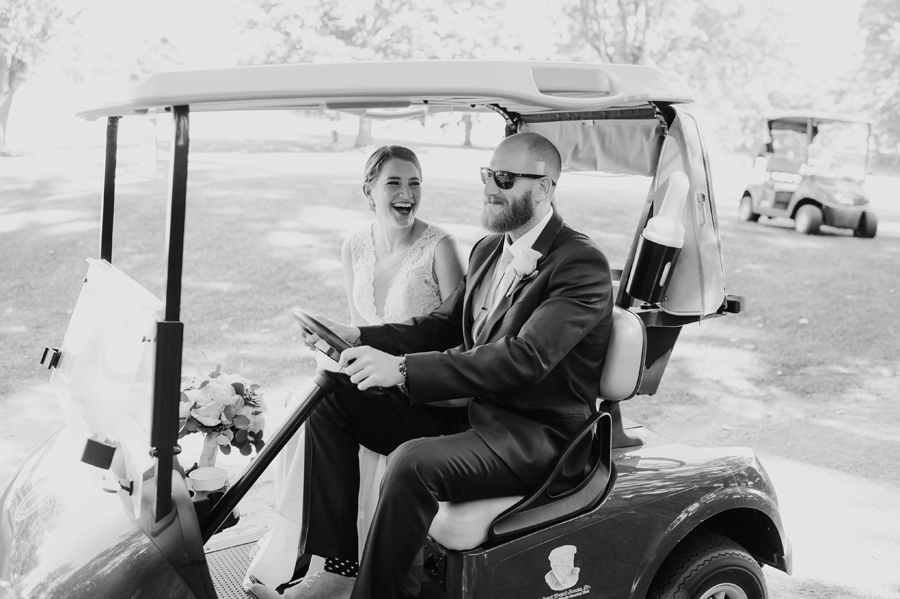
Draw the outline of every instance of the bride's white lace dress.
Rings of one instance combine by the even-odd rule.
[[[372,227],[367,227],[351,235],[350,240],[354,278],[352,292],[354,306],[365,322],[352,322],[355,326],[381,324],[385,322],[401,322],[436,309],[442,301],[433,268],[435,249],[448,233],[435,225],[429,225],[408,250],[384,258],[385,263],[379,270],[379,288],[383,293],[376,294],[376,257]],[[260,541],[244,581],[245,590],[251,585],[250,575],[272,589],[289,581],[294,569],[302,522],[304,427],[281,453],[288,458],[277,460],[275,477],[278,515],[274,527]],[[361,446],[359,455],[360,473],[359,509],[357,522],[360,556],[377,503],[387,458]],[[381,314],[378,309],[379,300],[383,301]]]
[[[402,322],[410,318],[427,313],[441,304],[439,288],[433,272],[434,255],[436,247],[448,233],[436,226],[430,224],[407,251],[386,257],[386,261],[391,260],[385,279],[393,279],[388,285],[381,316],[377,313],[375,284],[376,262],[374,240],[371,227],[359,231],[351,236],[350,241],[353,261],[354,281],[352,295],[355,306],[366,322],[352,324],[357,325],[373,325],[388,322]]]

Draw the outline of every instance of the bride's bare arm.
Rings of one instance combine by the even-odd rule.
[[[457,240],[453,235],[448,235],[439,242],[435,249],[433,269],[437,280],[442,302],[448,298],[457,287],[465,272],[465,268]]]

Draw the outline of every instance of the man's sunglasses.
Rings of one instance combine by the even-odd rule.
[[[480,172],[482,183],[486,184],[491,177],[499,189],[503,190],[507,190],[512,188],[517,177],[522,177],[536,179],[544,178],[546,175],[515,173],[507,171],[493,171],[486,167],[481,167]],[[556,182],[551,179],[551,185],[555,186]]]

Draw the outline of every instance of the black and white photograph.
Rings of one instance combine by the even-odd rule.
[[[900,117],[900,0],[155,0],[0,0],[0,594],[5,599],[890,599],[900,595]]]

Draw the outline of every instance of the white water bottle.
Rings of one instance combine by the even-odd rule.
[[[684,228],[681,221],[684,205],[689,189],[689,183],[687,175],[679,170],[671,174],[668,180],[668,187],[658,213],[648,220],[639,240],[627,288],[628,293],[633,297],[651,303],[663,301],[675,261],[684,243]]]

